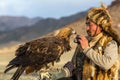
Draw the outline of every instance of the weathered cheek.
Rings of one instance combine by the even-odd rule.
[[[92,28],[92,30],[96,31],[97,28],[98,30],[98,26],[94,25],[90,28]]]
[[[95,26],[94,28],[93,26],[90,30],[92,30],[90,31],[94,33],[96,30]]]

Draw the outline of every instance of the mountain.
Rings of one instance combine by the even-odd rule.
[[[63,17],[59,19],[50,18],[39,20],[37,23],[30,26],[24,26],[16,28],[12,30],[4,31],[0,31],[0,44],[8,43],[12,41],[25,41],[40,37],[41,36],[48,33],[52,31],[60,28],[67,24],[71,24],[70,23],[75,21],[79,19],[84,17],[86,14],[86,12],[84,12],[80,13],[82,12],[75,14],[67,17]]]
[[[34,18],[20,17],[6,16],[0,16],[0,31],[5,31],[12,30],[19,27],[25,26],[29,26],[34,24],[38,21],[42,19],[43,18],[38,17]]]
[[[85,29],[85,18],[87,11],[84,12],[81,12],[70,16],[59,18],[61,19],[57,19],[51,18],[43,19],[39,21],[35,24],[30,26],[24,26],[19,28],[13,29],[15,30],[5,31],[1,31],[0,34],[0,44],[8,43],[12,41],[29,41],[33,39],[38,38],[44,35],[50,33],[49,36],[50,34],[54,34],[49,32],[51,32],[60,28],[65,27],[69,27],[67,26],[74,28],[77,32],[78,34],[83,33],[81,34],[86,34]],[[120,13],[119,15],[120,9],[120,0],[117,0],[113,2],[112,3],[108,8],[113,19],[113,26],[118,32],[120,35]]]
[[[120,33],[120,0],[116,0],[113,2],[112,3],[109,7],[109,10],[111,14],[113,20],[112,20],[114,28],[118,31],[119,35]]]

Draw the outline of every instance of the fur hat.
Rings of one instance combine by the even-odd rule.
[[[104,6],[106,5],[102,4],[100,8],[93,8],[88,11],[88,14],[86,19],[89,19],[99,26],[102,27],[103,31],[112,37],[113,37],[114,41],[115,39],[120,46],[120,38],[116,31],[112,28],[112,19],[107,9],[108,8]]]

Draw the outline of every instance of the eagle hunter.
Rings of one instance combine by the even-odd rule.
[[[11,79],[12,80],[18,80],[21,75],[25,70],[26,74],[30,73],[34,71],[38,71],[42,68],[46,66],[46,65],[50,63],[54,63],[54,62],[59,60],[61,55],[65,52],[69,51],[71,50],[70,41],[70,37],[74,32],[75,34],[75,30],[71,29],[73,28],[67,27],[66,28],[62,28],[56,36],[46,37],[45,37],[35,40],[28,42],[27,42],[24,44],[20,46],[19,47],[16,51],[15,55],[16,57],[10,61],[6,68],[7,69],[3,72],[5,73],[14,68],[17,68],[16,72],[14,74]]]

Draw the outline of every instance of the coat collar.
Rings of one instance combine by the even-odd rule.
[[[101,33],[93,37],[92,38],[92,39],[89,44],[90,47],[93,47],[99,40],[103,35],[103,33]]]

